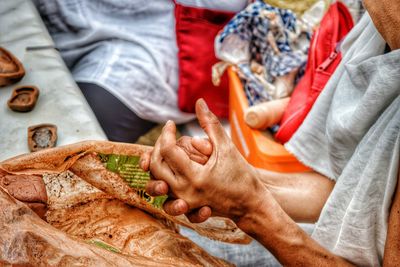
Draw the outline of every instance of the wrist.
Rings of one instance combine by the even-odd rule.
[[[252,187],[253,189],[251,194],[246,195],[244,199],[243,198],[241,202],[243,203],[241,216],[234,219],[239,227],[245,232],[251,235],[256,231],[260,223],[268,221],[270,217],[275,217],[271,215],[279,206],[273,197],[271,193],[265,184],[258,178],[258,174],[257,169],[251,166],[250,170],[246,172],[246,175],[249,175],[246,180],[253,185]]]
[[[255,214],[260,210],[260,206],[264,206],[268,204],[268,199],[271,195],[269,189],[265,185],[259,178],[258,170],[249,164],[249,169],[243,174],[247,176],[245,178],[248,184],[251,185],[251,194],[244,195],[242,200],[243,206],[242,208],[243,212],[241,218],[249,214]]]
[[[236,218],[235,221],[240,229],[252,236],[255,237],[260,234],[263,234],[259,232],[272,231],[274,232],[282,230],[283,226],[282,222],[288,219],[290,219],[273,195],[266,183],[259,178],[259,173],[256,168],[252,167],[251,171],[246,172],[251,175],[253,179],[249,180],[254,184],[252,194],[245,197],[248,197],[241,202],[245,203],[242,208],[243,212],[240,217]]]
[[[309,245],[307,241],[308,236],[296,224],[281,208],[277,202],[272,198],[264,198],[260,201],[257,208],[255,207],[237,221],[237,226],[247,234],[259,242],[271,252],[278,259],[284,264],[285,259],[288,254],[295,255],[305,255]],[[290,261],[285,263],[290,264]]]
[[[246,206],[246,210],[244,214],[236,221],[238,227],[243,231],[252,236],[256,238],[261,232],[270,231],[274,232],[278,230],[282,225],[280,219],[279,219],[284,212],[280,207],[266,187],[264,186],[265,189],[263,193],[258,193],[254,195],[255,201]]]

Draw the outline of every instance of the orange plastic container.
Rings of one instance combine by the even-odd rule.
[[[264,132],[252,129],[248,127],[244,120],[244,111],[248,106],[248,102],[241,82],[235,71],[231,68],[228,69],[229,83],[229,118],[231,126],[231,137],[234,143],[247,161],[255,167],[280,172],[298,172],[309,171],[310,169],[301,163],[291,154],[285,149],[283,145],[275,141],[272,135],[267,131]]]

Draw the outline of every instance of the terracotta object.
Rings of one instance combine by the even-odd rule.
[[[25,86],[16,87],[13,91],[11,97],[8,101],[8,107],[14,111],[21,112],[27,112],[31,111],[34,107],[37,101],[39,94],[39,90],[37,87],[28,85],[23,85]]]
[[[40,176],[30,175],[12,175],[0,171],[0,186],[6,189],[10,195],[26,204],[36,213],[43,219],[47,209],[47,202],[48,198],[45,185],[42,178]]]
[[[22,79],[22,77],[25,75],[25,71],[23,66],[19,60],[11,53],[5,49],[1,47],[0,48],[0,87],[15,83]]]
[[[48,148],[52,148],[56,145],[57,137],[57,126],[56,126],[52,124],[42,124],[38,125],[32,126],[28,128],[28,145],[31,152],[33,152]]]

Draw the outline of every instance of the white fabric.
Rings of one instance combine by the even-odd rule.
[[[109,91],[141,118],[159,123],[163,123],[170,119],[178,123],[183,123],[193,119],[195,115],[182,112],[177,108],[178,72],[178,65],[174,13],[174,4],[172,0],[67,0],[35,0],[51,34],[67,65],[70,69],[76,81],[81,82],[95,83]],[[245,0],[236,0],[228,5],[228,1],[213,1],[200,1],[182,0],[182,2],[192,5],[219,9],[225,6],[229,9],[239,9]]]
[[[177,3],[187,6],[205,8],[214,10],[227,11],[234,12],[238,12],[245,8],[248,4],[248,0],[176,0]]]
[[[76,0],[35,0],[41,14],[57,47],[60,51],[75,80],[79,82],[95,83],[109,91],[141,118],[161,123],[171,119],[178,123],[187,122],[195,117],[191,114],[180,112],[177,105],[178,71],[177,50],[174,27],[174,3],[169,0]]]
[[[343,60],[323,91],[303,124],[286,146],[298,158],[308,166],[332,179],[336,180],[336,184],[322,212],[312,237],[332,252],[341,256],[360,266],[380,266],[382,262],[387,231],[388,215],[398,176],[400,140],[400,49],[384,54],[385,42],[374,26],[368,14],[366,14],[346,39],[342,46],[345,54]]]
[[[43,123],[50,123],[58,125],[58,145],[68,144],[90,139],[95,140],[104,140],[106,137],[81,92],[74,81],[59,54],[53,47],[54,45],[39,15],[30,0],[0,0],[0,45],[12,52],[24,65],[27,74],[18,84],[0,88],[0,161],[16,155],[29,152],[27,141],[27,128],[32,125]],[[7,106],[7,102],[15,85],[35,84],[40,90],[39,98],[34,110],[28,113],[19,113],[11,111]],[[26,51],[26,47],[35,47],[35,50]]]

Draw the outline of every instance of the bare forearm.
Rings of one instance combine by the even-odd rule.
[[[257,208],[242,219],[238,224],[239,227],[258,241],[274,254],[283,266],[353,266],[342,258],[329,252],[312,239],[285,213],[277,202],[271,204],[271,199],[264,199],[269,203],[264,205],[260,203]]]
[[[334,182],[323,175],[313,172],[288,174],[276,173],[263,170],[258,170],[259,177],[267,187],[284,211],[296,222],[316,222],[318,219],[322,209],[334,186]]]
[[[383,0],[379,1],[371,0],[364,0],[364,4],[375,26],[384,39],[388,44],[392,50],[400,49],[400,36],[398,30],[400,26],[400,19],[398,15],[400,11],[400,5],[399,1],[393,0]]]

